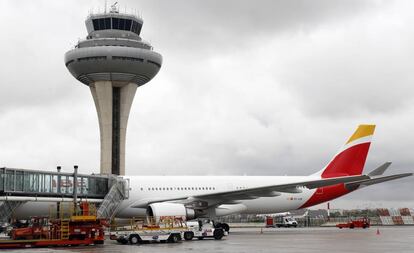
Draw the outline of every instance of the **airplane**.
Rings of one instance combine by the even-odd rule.
[[[130,189],[129,198],[121,203],[116,213],[115,218],[129,218],[148,215],[156,217],[167,216],[185,216],[188,220],[200,218],[214,218],[227,215],[243,213],[248,214],[279,213],[309,207],[332,200],[364,187],[413,175],[413,173],[405,173],[386,176],[383,175],[391,163],[387,162],[367,174],[362,174],[376,125],[360,125],[330,162],[322,169],[308,176],[125,176],[130,182]],[[41,210],[41,203],[29,202],[15,210],[16,217],[33,215]],[[224,223],[219,225],[229,232],[229,225]]]

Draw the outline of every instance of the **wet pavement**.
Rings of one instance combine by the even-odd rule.
[[[363,253],[398,252],[414,252],[414,226],[406,226],[402,227],[379,227],[380,233],[378,236],[376,226],[368,229],[357,229],[319,228],[288,228],[264,229],[262,234],[260,228],[233,229],[230,235],[221,241],[209,240],[182,242],[174,244],[165,243],[137,245],[120,245],[113,241],[107,240],[104,245],[94,247],[90,246],[37,249],[1,250],[2,251],[35,253],[50,252],[59,252],[90,253],[99,252],[130,253],[143,252],[160,253],[167,252],[171,253],[178,252],[221,252],[225,253],[254,252],[316,252],[320,253],[327,252],[359,252]]]

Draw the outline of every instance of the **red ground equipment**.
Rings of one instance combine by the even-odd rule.
[[[266,227],[275,227],[274,224],[274,218],[271,216],[266,216]]]
[[[364,217],[356,220],[351,220],[346,223],[341,223],[336,225],[336,227],[341,228],[339,229],[346,228],[351,228],[349,229],[358,228],[364,228],[362,229],[369,228],[370,226],[370,221],[368,218]]]
[[[78,245],[95,245],[104,243],[104,228],[106,225],[106,220],[97,218],[95,207],[86,202],[82,202],[73,207],[73,205],[67,205],[66,208],[60,204],[57,211],[50,214],[50,217],[33,217],[27,227],[19,228],[14,228],[11,232],[11,240],[0,240],[0,248],[16,248],[39,247],[57,246]]]
[[[32,217],[27,226],[26,227],[16,228],[13,229],[10,234],[11,239],[16,240],[24,240],[41,239],[45,239],[49,237],[49,234],[50,230],[48,222],[48,218],[44,217]]]

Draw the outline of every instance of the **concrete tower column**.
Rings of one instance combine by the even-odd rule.
[[[125,175],[125,159],[126,139],[127,125],[131,107],[133,102],[134,97],[138,86],[134,83],[130,83],[125,86],[121,88],[121,92],[120,97],[121,97],[120,112],[121,110],[120,117],[120,154],[120,160],[119,164],[120,170],[120,175]]]
[[[112,110],[113,106],[112,104],[113,96],[112,98],[113,93],[112,82],[108,81],[98,81],[89,86],[94,100],[97,111],[100,130],[101,154],[100,161],[102,174],[111,174],[112,170],[112,131],[113,133],[112,124]]]
[[[105,81],[98,81],[91,85],[90,88],[95,104],[97,111],[100,130],[101,150],[101,174],[109,174],[119,171],[119,175],[125,175],[125,160],[126,138],[127,127],[130,111],[136,91],[138,86],[134,83],[129,83],[120,87],[114,86],[113,82]]]

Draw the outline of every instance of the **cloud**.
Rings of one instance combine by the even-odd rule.
[[[413,34],[411,30],[412,19],[411,15],[400,9],[391,8],[341,23],[327,24],[310,34],[301,35],[285,40],[276,40],[275,45],[282,44],[282,48],[294,49],[293,51],[287,50],[278,54],[279,58],[274,60],[278,66],[275,76],[283,85],[301,98],[300,102],[303,110],[313,116],[332,117],[347,117],[395,112],[413,102],[413,78],[410,62],[413,57]]]

